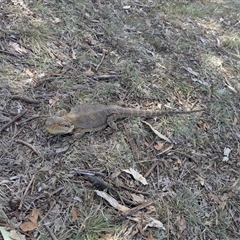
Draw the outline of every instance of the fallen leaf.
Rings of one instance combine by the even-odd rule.
[[[94,74],[95,73],[91,70],[91,66],[86,72],[83,73],[87,76],[93,76]]]
[[[27,68],[25,71],[25,72],[30,78],[34,78],[34,74],[35,73],[31,72],[31,70]]]
[[[220,204],[221,202],[218,196],[212,193],[208,193],[208,197],[209,197],[211,201],[212,199],[215,203]]]
[[[165,144],[158,141],[157,144],[154,145],[154,148],[159,151],[160,150],[163,148],[164,145]]]
[[[132,195],[131,193],[132,200],[135,202],[139,203],[143,203],[145,201],[144,196],[140,194],[141,195],[137,195],[133,193]]]
[[[106,234],[99,239],[100,240],[114,240],[115,239],[113,235],[109,233]]]
[[[78,212],[76,208],[74,207],[72,207],[71,212],[72,218],[72,222],[75,222],[78,218]]]
[[[197,122],[197,126],[205,131],[210,129],[210,125],[206,122],[202,121],[204,120],[200,120]]]
[[[153,227],[161,229],[166,230],[162,223],[163,222],[159,222],[161,221],[155,219],[151,217],[148,218],[149,222],[144,228],[144,230],[148,227]]]
[[[72,47],[71,51],[72,49],[72,59],[76,60],[76,58],[77,60],[76,53],[73,49]]]
[[[54,23],[56,23],[56,24],[61,22],[61,19],[59,18],[54,18]]]
[[[63,146],[59,148],[58,147],[55,151],[57,152],[55,153],[60,153],[65,152],[69,149],[70,145],[71,144],[67,144]],[[73,130],[74,126],[73,125],[70,129],[72,130],[70,132]]]
[[[171,140],[165,136],[163,135],[152,127],[152,125],[147,122],[143,121],[142,122],[149,126],[152,131],[160,138],[170,143],[171,143]]]
[[[24,232],[30,231],[36,229],[37,228],[37,224],[32,223],[34,222],[27,221],[29,222],[24,222],[20,225],[20,229]]]
[[[56,96],[52,97],[54,98],[49,99],[49,103],[51,106],[55,104],[59,99],[60,94],[58,93],[57,92]]]
[[[198,175],[198,179],[201,185],[204,186],[205,185],[205,181],[204,178],[201,177],[199,176]]]
[[[10,235],[8,235],[12,238],[10,239],[17,240],[25,240],[25,238],[26,240],[25,235],[21,234],[15,230],[11,230],[10,233]]]
[[[34,208],[28,216],[28,219],[31,221],[23,222],[20,226],[21,230],[24,232],[30,231],[36,229],[38,227],[37,220],[38,219],[39,211],[38,209]]]
[[[34,208],[30,214],[29,213],[28,218],[32,223],[37,224],[38,214],[39,216],[39,210],[36,208]]]
[[[121,170],[132,175],[134,179],[140,182],[144,185],[147,185],[148,184],[146,180],[142,175],[132,168],[128,169],[130,170],[126,169]]]
[[[96,194],[101,197],[105,199],[108,203],[116,209],[122,212],[125,212],[130,210],[131,209],[127,207],[118,203],[115,199],[105,192],[101,191],[95,190]]]
[[[19,44],[11,42],[9,44],[16,52],[21,53],[27,53],[28,51],[24,48],[19,46]]]
[[[224,154],[223,161],[228,161],[229,159],[229,155],[231,151],[231,149],[226,147],[224,149]]]
[[[12,240],[9,235],[11,234],[5,229],[5,228],[0,226],[0,232],[3,238],[3,240]]]
[[[158,240],[152,236],[150,236],[145,239],[147,240]]]
[[[233,125],[237,125],[238,121],[238,120],[235,116],[234,118]]]
[[[177,224],[180,231],[181,234],[186,228],[186,222],[184,218],[180,216],[177,216],[176,223]]]
[[[150,19],[146,19],[145,21],[147,26],[150,27],[151,27],[151,23]]]

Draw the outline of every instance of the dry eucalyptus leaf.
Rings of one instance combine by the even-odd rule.
[[[149,221],[146,226],[145,226],[143,230],[144,230],[148,227],[153,227],[161,229],[166,230],[162,223],[163,222],[159,222],[161,221],[155,219],[151,217],[148,217],[148,221]]]
[[[105,199],[108,203],[116,209],[122,212],[125,212],[130,210],[129,208],[125,206],[118,203],[115,199],[105,192],[101,191],[95,190],[96,194],[101,197]]]
[[[134,179],[140,182],[144,185],[147,185],[148,184],[146,180],[142,175],[132,168],[128,169],[130,170],[126,169],[121,170],[132,175]]]
[[[159,151],[160,150],[163,148],[164,145],[165,144],[158,141],[154,146],[155,149]]]
[[[76,208],[74,207],[73,206],[71,212],[72,218],[72,222],[75,222],[78,218],[78,212]]]
[[[28,218],[32,223],[37,224],[38,214],[39,216],[39,210],[36,208],[34,208],[30,214],[29,213]]]
[[[17,240],[26,240],[25,235],[21,234],[15,230],[11,230],[10,233],[10,235],[8,235],[12,238],[10,239]]]
[[[86,71],[83,73],[87,76],[93,76],[94,74],[94,73],[91,69],[91,67]]]
[[[27,221],[29,222],[24,222],[20,225],[20,229],[24,232],[30,231],[36,229],[37,228],[37,224],[32,223],[34,222]]]
[[[171,140],[165,136],[163,135],[152,127],[152,125],[147,122],[143,121],[142,122],[149,126],[152,131],[160,138],[170,143],[171,143]]]
[[[59,99],[60,94],[58,93],[57,92],[56,96],[52,97],[54,98],[49,99],[49,103],[51,106],[55,104]]]
[[[140,194],[141,195],[137,195],[133,193],[132,195],[131,193],[132,200],[135,202],[139,203],[143,203],[145,201],[144,196]]]
[[[4,228],[5,227],[0,226],[0,232],[3,238],[3,240],[12,240],[9,235],[11,234]]]
[[[21,53],[27,53],[28,52],[27,49],[24,48],[19,46],[19,44],[11,42],[9,44],[16,52]]]

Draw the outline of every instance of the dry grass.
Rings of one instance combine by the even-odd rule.
[[[123,1],[86,1],[82,0],[64,1],[0,1],[0,15],[3,20],[0,25],[0,128],[25,108],[29,110],[22,118],[1,132],[0,147],[0,225],[23,234],[28,239],[110,239],[240,239],[240,213],[239,200],[240,189],[239,154],[239,108],[240,75],[239,34],[239,1],[233,1]],[[44,122],[47,116],[63,108],[69,109],[76,104],[97,102],[105,104],[115,103],[135,108],[154,109],[186,109],[206,107],[206,112],[189,116],[168,116],[148,121],[154,128],[172,140],[173,146],[158,137],[138,118],[130,118],[120,122],[118,132],[108,128],[102,131],[87,134],[79,140],[74,140],[71,136],[51,137],[44,129]],[[76,169],[92,171],[104,180],[105,184],[136,204],[133,194],[135,190],[147,194],[134,193],[147,201],[152,200],[154,204],[133,214],[127,218],[94,193],[99,187],[86,175],[76,174]],[[27,221],[27,215],[35,208],[39,209],[38,228],[27,232],[21,231],[20,224]],[[143,185],[120,170],[132,167],[147,177],[148,185]],[[162,222],[166,230],[154,227],[145,227],[144,217],[149,216]],[[40,100],[41,104],[32,104],[10,98],[17,94]],[[93,78],[106,74],[118,74],[122,77],[103,80]],[[225,147],[231,149],[228,161],[223,161]],[[16,141],[21,140],[36,148],[37,154],[28,146]],[[28,119],[36,114],[39,118]],[[128,186],[132,191],[121,187]]]

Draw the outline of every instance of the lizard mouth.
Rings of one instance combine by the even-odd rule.
[[[51,134],[58,135],[68,134],[72,132],[74,128],[74,125],[67,124],[63,126],[58,125],[54,127],[52,126],[46,126],[46,130]]]

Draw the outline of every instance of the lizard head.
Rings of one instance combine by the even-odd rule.
[[[73,131],[74,127],[70,122],[66,120],[62,117],[57,116],[53,116],[48,118],[45,124],[46,130],[51,134],[57,135],[58,134],[64,134],[71,133]]]

